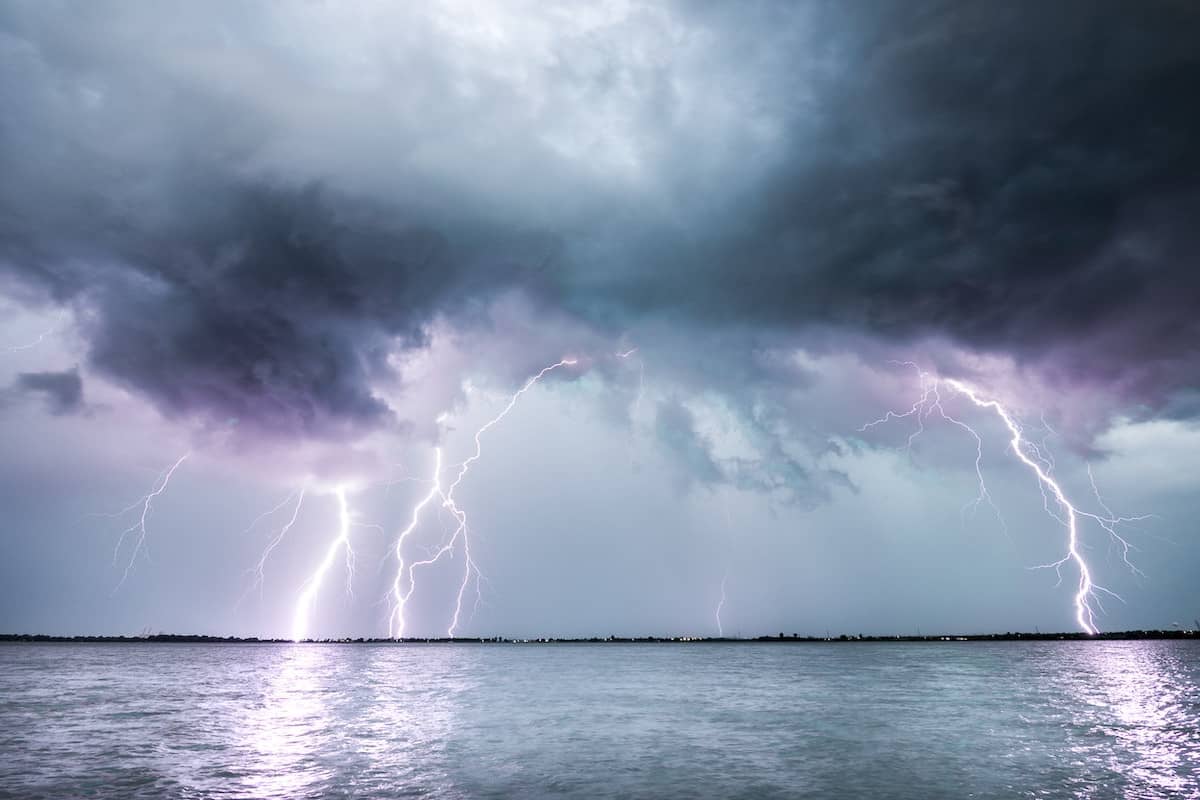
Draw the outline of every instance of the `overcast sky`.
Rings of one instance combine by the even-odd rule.
[[[1189,626],[1200,613],[1200,106],[1200,16],[1193,2],[546,3],[62,3],[40,0],[0,5],[0,632],[129,633],[152,631],[288,636],[307,586],[310,636],[387,636],[398,538],[431,484],[439,447],[443,493],[475,450],[475,435],[535,373],[564,359],[479,437],[480,452],[447,504],[436,496],[400,549],[406,565],[455,544],[436,564],[418,569],[404,612],[407,635],[444,635],[466,575],[461,635],[716,634],[725,634],[1076,630],[1079,572],[1054,495],[1014,453],[1003,419],[945,384],[958,379],[1011,412],[1033,457],[1079,510],[1102,517],[1153,515],[1114,528],[1130,547],[1088,517],[1080,517],[1078,553],[1100,587],[1089,601],[1100,629]],[[862,425],[920,402],[923,370],[943,403],[862,431]],[[339,488],[346,495],[356,576],[350,584],[339,537]],[[470,570],[453,511],[469,514]],[[311,578],[329,552],[335,557],[317,586]]]

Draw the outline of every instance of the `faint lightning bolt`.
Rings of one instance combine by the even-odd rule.
[[[638,390],[630,413],[631,429],[629,445],[629,457],[631,470],[636,468],[636,457],[635,453],[637,433],[636,428],[644,395],[645,362],[643,358],[639,356],[636,361],[638,369]],[[638,352],[639,348],[635,346],[625,351],[615,353],[617,358],[627,360]]]
[[[291,492],[276,505],[258,515],[243,532],[243,535],[248,534],[263,520],[273,515],[290,503],[296,498],[298,493],[302,494],[304,490],[300,489]]]
[[[122,546],[127,537],[131,535],[136,537],[134,547],[120,580],[113,590],[113,594],[120,589],[130,574],[139,554],[143,551],[148,533],[147,524],[150,517],[153,501],[165,491],[172,477],[181,464],[190,457],[191,453],[187,451],[158,478],[155,486],[149,493],[110,517],[120,517],[140,507],[140,512],[136,521],[130,526],[122,531],[114,549],[113,559],[115,564]]]
[[[725,562],[727,566],[720,583],[720,598],[715,610],[715,618],[719,636],[724,637],[723,630],[722,612],[727,600],[726,587],[729,570],[728,569],[728,560],[726,557]],[[734,526],[727,496],[723,496],[722,500],[725,519],[729,536],[731,539],[734,532]]]
[[[292,634],[292,641],[302,641],[307,637],[310,611],[315,597],[340,550],[344,549],[346,554],[347,578],[347,592],[351,591],[354,568],[354,554],[350,540],[350,532],[352,521],[345,487],[339,487],[333,492],[338,501],[339,517],[338,533],[328,546],[325,556],[316,569],[304,583],[294,612]]]
[[[889,411],[884,416],[861,427],[860,432],[892,420],[915,417],[919,427],[908,439],[909,451],[917,436],[924,431],[924,420],[936,411],[943,419],[967,431],[975,438],[977,445],[976,472],[979,479],[979,495],[973,504],[986,501],[995,508],[987,491],[981,468],[982,439],[971,426],[947,414],[941,404],[940,386],[944,385],[964,396],[976,406],[994,411],[1011,434],[1010,447],[1017,459],[1035,473],[1047,513],[1067,529],[1066,555],[1056,561],[1034,567],[1034,569],[1053,568],[1062,580],[1061,567],[1071,561],[1079,572],[1079,581],[1073,598],[1076,621],[1079,627],[1088,634],[1097,634],[1096,609],[1104,610],[1098,594],[1107,594],[1121,601],[1120,596],[1095,582],[1091,570],[1080,550],[1079,518],[1094,520],[1125,548],[1126,563],[1133,571],[1138,572],[1127,557],[1131,546],[1115,529],[1120,524],[1145,519],[1151,515],[1116,518],[1100,499],[1101,508],[1108,516],[1104,517],[1080,509],[1071,502],[1058,482],[1050,476],[1054,461],[1038,445],[1023,437],[1021,427],[1009,410],[998,401],[981,397],[975,389],[960,380],[937,377],[923,371],[913,362],[892,362],[916,368],[920,379],[921,395],[909,410],[901,413]],[[1048,499],[1052,496],[1063,515],[1056,513]]]
[[[635,400],[632,415],[635,419],[637,418],[644,395],[644,389],[645,365],[643,360],[640,356],[637,360],[639,373],[638,390]],[[639,348],[634,347],[626,351],[615,353],[616,357],[623,359],[627,359],[639,352]]]
[[[1107,517],[1103,518],[1096,516],[1091,517],[1107,531],[1115,542],[1119,543],[1122,548],[1122,557],[1125,564],[1134,574],[1140,577],[1146,577],[1144,573],[1131,562],[1129,556],[1131,551],[1137,549],[1116,531],[1116,525],[1125,522],[1134,521],[1147,518],[1152,515],[1142,515],[1138,517],[1126,518],[1117,517],[1107,505],[1100,493],[1095,480],[1090,463],[1087,463],[1086,468],[1090,484],[1098,504]]]
[[[961,511],[964,515],[969,508],[974,513],[982,503],[986,502],[995,514],[1003,530],[1007,533],[1007,525],[999,509],[992,500],[982,470],[983,445],[981,437],[971,426],[947,413],[942,404],[938,379],[921,370],[914,362],[888,362],[917,369],[921,392],[920,396],[909,410],[901,413],[888,411],[885,416],[861,426],[858,431],[863,432],[892,420],[916,418],[917,428],[907,439],[906,452],[911,454],[911,449],[915,441],[925,430],[925,420],[935,412],[945,421],[965,431],[976,441],[976,454],[974,465],[977,481],[977,493],[975,498],[964,505]]]
[[[275,507],[261,515],[247,528],[247,532],[252,529],[259,521],[281,509],[295,498],[295,504],[291,517],[276,533],[267,544],[260,558],[252,570],[254,578],[251,584],[243,595],[243,598],[256,587],[260,589],[260,597],[263,588],[266,562],[273,551],[283,540],[288,532],[296,524],[306,493],[306,489],[302,487],[291,494]]]
[[[34,339],[28,342],[16,345],[11,345],[4,348],[8,352],[19,352],[33,349],[42,343],[48,338],[59,332],[64,326],[61,324],[66,315],[66,311],[60,311],[56,316],[55,324],[41,333]]]
[[[577,364],[577,359],[565,358],[542,369],[513,394],[502,410],[478,429],[474,435],[475,452],[460,464],[458,474],[443,492],[440,483],[441,454],[438,450],[433,489],[416,505],[409,526],[404,529],[397,541],[398,574],[393,586],[393,612],[389,627],[394,638],[402,638],[405,630],[404,607],[416,588],[416,568],[433,565],[446,556],[453,557],[456,546],[461,542],[464,560],[463,576],[456,595],[455,607],[446,635],[452,639],[461,623],[464,596],[474,576],[476,591],[476,608],[479,600],[481,574],[471,555],[467,513],[457,505],[454,494],[471,467],[482,456],[482,436],[507,416],[525,394],[547,374],[554,370]],[[412,533],[419,519],[420,512],[435,497],[440,497],[444,508],[455,518],[457,525],[451,536],[431,556],[408,564],[406,572],[402,554],[402,540]],[[403,589],[402,573],[407,579],[407,590]]]
[[[727,572],[723,577],[720,584],[720,598],[715,611],[715,618],[719,637],[723,638],[722,611],[726,601],[726,585],[728,574]]]

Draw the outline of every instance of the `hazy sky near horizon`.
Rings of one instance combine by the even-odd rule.
[[[1191,2],[649,3],[13,3],[0,9],[0,631],[62,633],[188,632],[288,636],[305,583],[328,552],[335,556],[311,603],[311,635],[385,636],[397,537],[428,490],[438,447],[447,485],[476,447],[473,437],[539,369],[563,360],[487,431],[455,498],[470,519],[471,572],[461,635],[708,633],[735,633],[1074,630],[1077,565],[1031,570],[1067,555],[1067,536],[996,414],[944,390],[946,413],[974,427],[991,504],[977,499],[976,439],[940,415],[896,420],[862,431],[863,423],[911,408],[922,392],[917,370],[963,381],[1011,410],[1070,499],[1092,514],[1154,515],[1120,528],[1132,551],[1086,519],[1079,542],[1095,578],[1100,629],[1189,626],[1200,613],[1200,239],[1199,13]],[[466,567],[462,546],[420,575],[405,611],[409,635],[444,635]],[[405,541],[406,560],[426,558],[455,531],[454,516],[434,502]],[[349,500],[355,580],[337,547],[339,487]],[[140,551],[140,499],[187,453],[151,506]],[[295,512],[295,523],[269,552],[257,585],[254,566]]]

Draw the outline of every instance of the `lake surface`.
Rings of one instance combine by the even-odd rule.
[[[0,796],[25,798],[390,797],[893,797],[1200,798],[1200,641],[885,644],[375,645],[0,644]]]

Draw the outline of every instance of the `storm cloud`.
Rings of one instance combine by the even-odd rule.
[[[19,373],[14,388],[22,392],[41,395],[44,399],[47,407],[51,414],[59,415],[78,412],[84,407],[82,380],[77,369],[61,372],[47,372]]]
[[[397,375],[388,354],[426,347],[435,320],[466,330],[487,323],[489,304],[507,292],[606,336],[659,323],[710,334],[820,336],[821,348],[870,339],[897,346],[932,338],[973,353],[1005,355],[1056,380],[1095,386],[1122,412],[1144,407],[1187,416],[1200,371],[1200,272],[1196,271],[1200,117],[1193,95],[1200,82],[1200,17],[1190,3],[1161,1],[1133,8],[1120,2],[659,5],[482,7],[473,14],[436,5],[346,7],[244,5],[9,3],[0,13],[0,172],[0,267],[12,282],[75,308],[88,337],[90,368],[151,400],[166,415],[238,420],[243,429],[284,436],[340,437],[408,423],[376,390]],[[660,411],[664,441],[696,455],[681,406]],[[737,392],[716,365],[704,378],[715,391]]]

